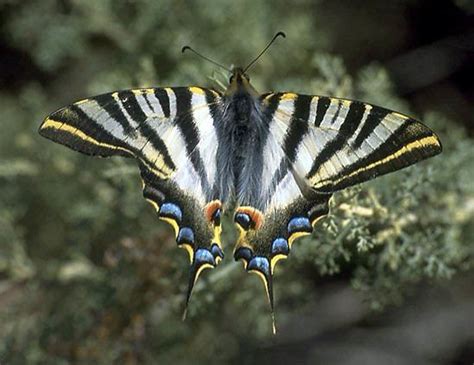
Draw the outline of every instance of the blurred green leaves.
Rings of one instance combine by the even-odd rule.
[[[186,43],[225,64],[243,64],[252,58],[280,28],[286,31],[288,38],[272,48],[251,71],[252,81],[259,90],[288,90],[358,99],[410,113],[409,105],[397,96],[387,73],[379,64],[369,65],[350,75],[340,57],[330,54],[323,21],[317,18],[317,2],[305,1],[295,2],[293,16],[288,16],[286,2],[225,1],[217,5],[207,1],[49,1],[1,2],[5,20],[0,29],[11,47],[25,55],[42,78],[23,80],[16,89],[0,89],[1,124],[0,147],[0,363],[14,364],[118,363],[122,364],[188,362],[190,353],[196,363],[233,361],[241,351],[251,352],[271,335],[268,310],[258,277],[248,276],[231,259],[234,232],[230,221],[225,225],[226,259],[219,269],[204,274],[193,295],[188,321],[181,321],[188,262],[185,254],[176,250],[171,228],[156,219],[153,209],[141,198],[139,174],[133,161],[89,159],[40,138],[35,131],[44,116],[59,107],[81,97],[133,86],[202,85],[216,86],[227,78],[202,61],[179,51]],[[440,134],[445,150],[439,157],[336,195],[331,204],[332,214],[318,224],[315,234],[296,243],[289,260],[278,267],[275,282],[277,315],[280,321],[314,298],[314,285],[330,276],[352,282],[354,288],[360,291],[372,308],[380,309],[401,300],[417,283],[444,280],[473,267],[474,170],[472,142],[462,129],[440,115],[427,110],[422,119]]]

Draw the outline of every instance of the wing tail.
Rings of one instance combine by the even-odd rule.
[[[273,210],[265,215],[255,210],[251,210],[247,207],[237,208],[234,219],[240,234],[234,253],[235,261],[242,261],[247,272],[257,274],[263,282],[266,292],[272,318],[272,324],[273,332],[276,333],[273,292],[273,276],[277,262],[288,257],[293,243],[298,238],[312,233],[314,225],[329,212],[329,204],[330,194],[319,194],[313,192],[312,199],[300,198],[285,208]]]

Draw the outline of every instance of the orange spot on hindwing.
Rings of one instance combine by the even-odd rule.
[[[218,200],[214,200],[210,202],[204,207],[204,213],[207,221],[214,223],[216,225],[220,225],[220,214],[221,213],[217,211],[222,209],[222,203]],[[219,217],[216,213],[218,213]]]
[[[255,208],[250,206],[243,206],[236,209],[235,216],[235,220],[244,230],[253,229],[257,230],[261,228],[264,223],[264,216],[262,212]]]

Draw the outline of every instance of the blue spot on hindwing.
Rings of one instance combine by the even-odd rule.
[[[184,227],[180,229],[177,237],[177,243],[180,244],[189,244],[194,245],[194,233],[191,228],[187,227]]]
[[[194,257],[195,263],[199,266],[206,263],[210,264],[214,266],[215,266],[215,260],[213,255],[209,250],[204,248],[199,248],[196,252]]]
[[[252,221],[249,215],[245,213],[237,213],[234,218],[235,222],[239,224],[244,230],[249,230],[250,227],[252,223]]]
[[[270,264],[267,258],[261,256],[257,256],[250,260],[248,264],[247,269],[248,271],[253,270],[254,270],[258,271],[262,273],[267,277],[270,275]]]
[[[181,222],[182,218],[182,212],[179,206],[173,203],[165,203],[161,205],[159,213],[160,216],[163,217],[171,218],[175,220],[179,223]]]
[[[271,251],[272,254],[275,255],[279,254],[288,255],[290,250],[289,245],[287,240],[283,238],[278,238],[273,241]]]
[[[290,220],[287,227],[288,231],[290,235],[296,232],[307,232],[311,233],[312,231],[312,226],[308,217],[295,217]]]
[[[217,210],[213,213],[212,220],[215,226],[219,226],[221,223],[221,209],[215,209]]]

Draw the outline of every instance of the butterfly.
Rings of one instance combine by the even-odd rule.
[[[223,92],[197,86],[186,87],[142,88],[112,92],[78,101],[49,115],[38,128],[40,135],[84,154],[103,157],[116,156],[131,157],[137,160],[143,184],[143,196],[156,209],[159,219],[168,222],[174,229],[177,245],[188,252],[190,263],[190,274],[186,300],[187,309],[195,282],[203,270],[216,267],[224,257],[221,239],[221,216],[231,210],[239,235],[234,250],[234,259],[242,261],[247,272],[257,274],[263,281],[271,310],[275,332],[273,308],[273,275],[278,261],[287,258],[296,239],[311,234],[316,223],[329,213],[328,201],[335,192],[402,168],[440,153],[442,149],[439,138],[424,124],[403,114],[363,102],[332,97],[281,92],[260,94],[252,86],[246,71],[281,33],[278,33],[254,61],[245,68],[232,68],[228,88]]]

